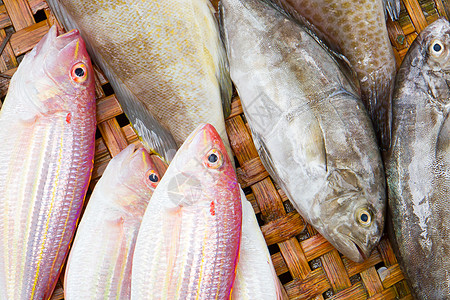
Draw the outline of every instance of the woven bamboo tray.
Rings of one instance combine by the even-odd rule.
[[[359,265],[342,256],[295,211],[285,195],[269,176],[263,167],[253,143],[238,97],[232,101],[232,113],[226,121],[227,130],[238,166],[237,173],[239,181],[252,204],[269,248],[276,271],[288,294],[291,299],[412,299],[404,278],[388,240],[384,237],[369,259]],[[0,96],[3,102],[9,83],[9,77],[14,73],[24,54],[31,49],[46,33],[51,25],[57,22],[44,0],[0,0],[0,42],[0,48],[5,47],[0,57]],[[110,159],[131,143],[140,143],[118,103],[109,84],[100,71],[96,69],[97,121],[96,148],[94,168],[87,199]],[[388,21],[388,30],[397,60],[399,65],[409,46],[420,31],[440,16],[448,17],[450,5],[444,0],[403,0],[400,18],[397,22]],[[63,272],[51,299],[63,299]],[[211,0],[215,6],[218,0]]]

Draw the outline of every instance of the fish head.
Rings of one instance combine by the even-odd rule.
[[[373,249],[378,243],[381,237],[384,226],[385,197],[383,189],[377,188],[375,184],[371,185],[367,184],[365,180],[361,180],[358,175],[348,169],[337,169],[329,174],[326,187],[321,192],[318,197],[325,200],[317,204],[313,209],[318,209],[317,218],[313,221],[317,226],[318,231],[337,249],[348,258],[356,262],[361,262],[368,258]]]
[[[397,85],[400,86],[412,81],[415,85],[410,88],[431,95],[439,106],[448,104],[448,100],[450,96],[450,24],[446,19],[442,18],[437,20],[425,28],[417,37],[411,45],[402,63],[397,76]],[[397,91],[403,90],[398,88]]]
[[[11,83],[13,86],[18,81],[25,82],[20,85],[20,90],[21,96],[32,102],[33,106],[40,114],[48,114],[61,111],[74,111],[95,105],[94,73],[90,59],[83,40],[77,30],[73,30],[59,36],[55,25],[49,31],[32,50],[24,58]]]
[[[433,71],[443,71],[447,73],[450,71],[450,23],[446,19],[442,18],[429,25],[421,34],[417,39],[417,46],[421,48],[423,57],[426,59],[428,64]]]
[[[102,192],[106,195],[111,195],[106,199],[114,199],[115,203],[109,205],[116,205],[133,214],[139,212],[143,213],[152,195],[154,190],[160,181],[161,177],[160,173],[148,152],[142,147],[137,147],[131,144],[111,160],[102,176]]]
[[[211,202],[211,199],[238,199],[234,202],[240,203],[240,195],[236,175],[233,166],[223,142],[220,136],[214,127],[209,124],[202,124],[195,129],[189,136],[180,148],[170,165],[165,176],[170,177],[167,188],[170,194],[170,198],[174,207],[196,205],[201,202]]]

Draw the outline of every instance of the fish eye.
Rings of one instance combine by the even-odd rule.
[[[148,172],[147,170],[146,177],[145,175],[148,185],[150,185],[150,187],[155,188],[160,179],[157,173],[153,170],[149,170]]]
[[[435,57],[437,57],[441,56],[444,51],[444,46],[442,42],[438,40],[434,40],[431,44],[429,50],[431,54]]]
[[[204,163],[208,168],[217,169],[223,165],[223,157],[222,153],[219,150],[215,149],[211,149],[206,155],[204,159]]]
[[[372,221],[372,213],[366,208],[358,208],[356,212],[356,221],[361,225],[364,227],[367,227],[371,225]]]
[[[88,74],[86,65],[83,63],[78,63],[73,66],[72,65],[71,74],[71,79],[76,82],[79,83],[80,83],[84,82],[87,78],[87,76]]]

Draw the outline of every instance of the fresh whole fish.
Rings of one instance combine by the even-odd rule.
[[[360,82],[362,99],[371,117],[382,149],[387,150],[390,142],[391,112],[391,101],[394,85],[396,69],[396,62],[387,31],[384,10],[385,6],[393,18],[398,17],[400,6],[400,0],[368,0],[362,1],[340,0],[271,0],[280,5],[302,22],[310,24],[319,37],[336,50],[346,56],[357,73]]]
[[[389,206],[392,217],[392,241],[403,270],[417,299],[450,299],[450,259],[449,255],[450,233],[450,198],[449,194],[450,184],[450,122],[449,118],[450,102],[450,23],[441,18],[430,25],[420,33],[409,49],[399,70],[396,81],[396,89],[393,99],[393,132],[392,146],[385,160],[389,197]]]
[[[221,15],[232,80],[236,86],[252,133],[254,142],[264,165],[270,174],[284,190],[300,214],[340,251],[350,259],[359,262],[370,253],[381,237],[384,224],[385,196],[385,181],[382,163],[372,126],[355,87],[355,80],[351,81],[350,69],[343,60],[320,44],[300,26],[275,9],[267,1],[247,0],[222,0],[221,5]]]
[[[198,127],[181,146],[155,191],[145,213],[138,235],[133,262],[131,299],[229,299],[234,279],[239,250],[242,214],[239,188],[233,167],[220,137],[211,124],[205,124]]]
[[[131,299],[131,266],[137,234],[146,208],[154,189],[161,178],[160,174],[148,152],[142,148],[135,150],[135,145],[130,145],[119,154],[111,160],[94,190],[77,230],[66,268],[65,282],[64,287],[65,299]]]
[[[113,1],[69,0],[48,0],[49,5],[66,28],[78,28],[88,45],[88,49],[93,59],[105,73],[111,84],[124,111],[147,148],[153,149],[170,161],[177,148],[200,123],[210,123],[218,130],[231,156],[225,129],[222,101],[225,108],[230,109],[231,87],[225,52],[219,35],[217,22],[213,13],[214,9],[208,0]]]
[[[52,27],[47,35],[24,58],[12,79],[9,90],[0,114],[0,187],[0,227],[0,299],[48,299],[54,289],[71,241],[81,209],[92,170],[95,141],[95,96],[93,70],[83,41],[76,30],[57,37],[56,27]]]
[[[274,268],[268,248],[257,221],[252,206],[245,196],[242,190],[240,190],[242,201],[242,232],[238,264],[236,271],[236,277],[232,292],[231,299],[236,300],[249,300],[253,299],[264,300],[275,300],[288,299],[286,293],[281,285]]]

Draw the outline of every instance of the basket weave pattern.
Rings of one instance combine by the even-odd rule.
[[[360,264],[352,262],[341,255],[296,212],[283,192],[271,179],[261,163],[251,137],[239,99],[236,95],[232,103],[232,113],[225,123],[231,144],[236,157],[238,179],[254,209],[269,248],[276,271],[288,294],[290,299],[412,299],[388,239],[384,237],[369,259]],[[9,82],[8,77],[14,73],[23,55],[32,48],[46,33],[52,24],[57,22],[44,0],[3,0],[0,4],[0,42],[0,48],[5,47],[0,57],[0,98],[5,97]],[[104,76],[96,68],[97,123],[96,149],[93,172],[87,199],[111,158],[116,155],[129,144],[139,142]],[[420,31],[440,16],[448,17],[449,7],[445,0],[403,0],[400,18],[397,22],[388,21],[388,30],[398,64],[401,62],[409,46]],[[61,277],[51,299],[63,299],[63,271]],[[155,160],[163,172],[164,168],[160,161]],[[218,1],[211,0],[216,7]]]

